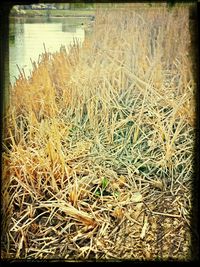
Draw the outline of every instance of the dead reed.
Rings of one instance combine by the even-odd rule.
[[[22,74],[11,89],[10,106],[7,116],[6,133],[4,140],[3,165],[4,184],[3,193],[5,221],[4,250],[5,258],[47,259],[60,258],[67,260],[108,259],[166,259],[185,260],[190,258],[191,235],[190,231],[191,189],[193,169],[194,117],[194,84],[191,66],[191,60],[188,54],[190,43],[188,8],[176,8],[169,11],[164,7],[155,9],[135,10],[128,8],[97,10],[92,37],[81,46],[75,39],[69,53],[63,48],[56,54],[44,53],[35,65],[30,80]]]

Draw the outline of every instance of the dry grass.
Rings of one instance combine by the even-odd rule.
[[[28,81],[23,73],[11,89],[10,107],[7,113],[6,135],[4,139],[3,168],[4,179],[3,184],[4,213],[7,219],[4,223],[5,231],[3,252],[5,258],[47,259],[60,258],[68,260],[105,259],[141,259],[149,260],[164,259],[185,260],[190,259],[191,236],[190,227],[191,199],[191,188],[193,169],[194,122],[194,83],[191,68],[191,60],[188,54],[190,43],[188,8],[175,8],[169,12],[164,7],[159,9],[135,10],[128,8],[113,10],[97,10],[92,37],[84,42],[82,48],[75,40],[69,53],[63,48],[56,54],[44,53],[34,68],[32,76]]]

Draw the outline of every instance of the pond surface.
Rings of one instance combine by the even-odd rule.
[[[67,48],[73,41],[74,37],[78,39],[81,44],[84,40],[85,36],[85,31],[81,23],[86,23],[89,18],[48,18],[36,17],[34,18],[11,18],[9,26],[10,27],[9,38],[9,75],[10,81],[12,85],[19,76],[19,71],[17,65],[18,65],[20,69],[24,69],[26,77],[29,77],[32,70],[32,65],[31,60],[37,62],[40,54],[44,53],[44,43],[47,52],[54,52],[59,51],[61,46],[63,45]]]

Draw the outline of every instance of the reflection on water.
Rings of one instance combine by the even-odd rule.
[[[73,38],[77,38],[81,44],[85,37],[85,32],[80,23],[85,22],[86,18],[83,19],[79,18],[36,18],[28,18],[26,19],[18,19],[14,21],[10,21],[9,48],[9,63],[10,81],[12,84],[19,75],[17,64],[21,70],[23,68],[27,77],[31,75],[32,65],[31,61],[37,61],[40,54],[44,52],[44,43],[46,48],[47,52],[52,52],[59,51],[61,45],[65,45],[66,47],[73,42]]]

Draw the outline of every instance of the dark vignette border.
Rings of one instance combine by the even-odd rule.
[[[194,7],[190,8],[190,31],[192,39],[191,42],[191,53],[193,61],[193,74],[197,85],[195,93],[196,103],[195,137],[194,154],[194,177],[193,181],[192,204],[192,218],[191,223],[192,245],[191,252],[192,262],[199,262],[199,217],[198,219],[199,211],[199,184],[200,162],[199,150],[200,138],[200,125],[199,121],[200,101],[200,96],[199,87],[200,83],[199,70],[199,24],[198,20],[200,8],[200,3],[196,1],[177,1],[173,0],[161,1],[121,1],[117,0],[113,1],[108,1],[104,0],[100,1],[90,0],[83,1],[79,0],[70,1],[64,0],[42,0],[44,1],[36,0],[1,0],[0,3],[0,74],[0,139],[1,137],[0,148],[1,153],[0,156],[0,189],[2,189],[2,150],[3,152],[2,142],[4,134],[4,130],[6,126],[3,118],[6,114],[5,107],[5,91],[8,87],[8,82],[5,78],[9,74],[8,64],[5,63],[9,61],[9,13],[13,6],[23,4],[27,5],[41,3],[82,2],[91,3],[116,2],[135,2],[144,3],[167,2],[169,7],[173,7],[174,4],[179,2],[190,3],[194,3]],[[4,223],[6,219],[3,213],[3,200],[1,195],[1,200],[0,204],[1,208],[0,219],[1,224],[0,228],[1,232],[1,243],[3,242],[4,232]],[[25,260],[21,260],[17,263],[21,263]],[[139,263],[149,263],[147,262],[136,262]],[[157,262],[162,264],[166,262]],[[47,262],[47,260],[39,262]],[[126,261],[127,265],[130,261]],[[156,262],[151,262],[151,263],[155,264]],[[5,260],[9,262],[9,259]],[[53,260],[54,263],[57,260]]]

